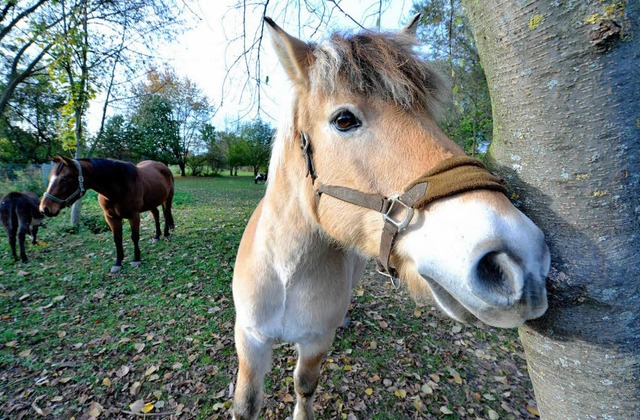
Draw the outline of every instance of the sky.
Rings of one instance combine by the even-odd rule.
[[[254,70],[257,53],[232,68],[231,66],[252,41],[262,24],[262,8],[248,8],[243,16],[242,10],[235,7],[237,0],[194,0],[188,3],[191,13],[187,13],[188,28],[171,43],[158,46],[156,53],[161,64],[172,67],[178,75],[187,77],[198,85],[217,110],[212,122],[216,128],[221,130],[234,127],[239,118],[246,122],[256,117],[256,89],[247,85],[247,65]],[[264,112],[259,113],[261,118],[275,126],[275,120],[280,114],[280,105],[290,103],[284,96],[288,94],[288,83],[272,49],[269,37],[266,32],[260,52],[261,79],[260,103]],[[306,41],[321,41],[329,31],[324,27],[318,27],[318,21],[308,12],[286,7],[287,0],[271,0],[267,13],[275,22],[289,33]],[[326,12],[331,14],[331,29],[356,30],[358,25],[344,15],[349,15],[364,27],[375,27],[377,23],[377,13],[380,2],[376,0],[345,0],[338,2],[344,13],[335,8],[331,2],[318,0],[318,7],[324,7]],[[402,28],[408,21],[412,5],[412,0],[383,0],[380,22],[381,29],[394,30]],[[89,108],[88,119],[89,131],[95,133],[99,126],[99,116],[102,105],[99,97]],[[243,18],[249,35],[246,39],[241,39]],[[257,81],[249,81],[254,87]]]

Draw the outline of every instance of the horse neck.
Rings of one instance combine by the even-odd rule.
[[[265,194],[259,228],[260,234],[271,249],[277,249],[283,259],[291,258],[291,254],[295,254],[302,258],[304,254],[323,246],[329,246],[329,242],[324,235],[316,221],[315,212],[315,196],[311,179],[305,176],[306,168],[298,147],[293,144],[287,144],[281,152],[284,156],[275,156],[276,163],[271,165],[269,169],[270,177],[268,186]]]
[[[106,173],[104,170],[99,167],[94,166],[91,161],[80,161],[82,167],[85,184],[85,189],[92,189],[98,193],[110,199],[114,199],[117,195],[121,195],[126,186],[124,185],[116,185],[113,181],[113,174]]]

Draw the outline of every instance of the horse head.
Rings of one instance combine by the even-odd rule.
[[[306,177],[299,192],[309,220],[341,246],[352,248],[367,256],[379,256],[383,241],[390,241],[387,264],[407,286],[415,298],[428,300],[454,319],[466,322],[478,319],[492,326],[514,327],[542,315],[547,307],[545,281],[550,265],[550,256],[542,231],[510,202],[500,181],[476,162],[466,157],[463,150],[444,135],[435,122],[439,108],[448,95],[448,85],[421,57],[415,46],[416,18],[399,33],[365,32],[353,35],[334,34],[326,43],[308,44],[288,34],[267,17],[275,49],[294,89],[291,118],[279,133],[269,173],[275,176]],[[389,217],[397,231],[391,239],[384,239]],[[274,183],[268,188],[280,188]]]
[[[71,205],[85,194],[85,190],[84,179],[81,165],[77,160],[57,155],[52,157],[54,165],[49,174],[49,184],[41,200],[39,208],[42,213],[49,217],[54,217],[58,215],[61,209]]]

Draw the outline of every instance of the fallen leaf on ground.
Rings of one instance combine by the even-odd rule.
[[[103,410],[103,406],[94,400],[90,405],[89,408],[88,412],[89,416],[95,418],[99,417]]]
[[[453,410],[452,412],[447,406],[443,406],[440,408],[440,412],[447,415],[449,414],[453,414]]]
[[[144,400],[140,399],[129,405],[130,410],[132,413],[137,414],[141,413],[145,406]]]
[[[394,392],[395,397],[396,396],[402,399],[406,398],[407,394],[406,390],[402,389],[399,389]]]
[[[43,410],[38,406],[37,406],[35,402],[31,404],[31,406],[34,410],[39,416],[44,416],[45,414]]]
[[[144,414],[148,413],[154,409],[154,403],[146,403],[142,409],[141,410]]]
[[[141,383],[137,381],[131,385],[131,386],[129,390],[130,395],[135,396],[139,393],[141,387]]]
[[[537,408],[532,406],[527,406],[526,408],[528,412],[534,415],[539,417],[540,415],[540,414]]]
[[[128,374],[130,370],[130,368],[126,365],[125,365],[116,371],[116,376],[120,378],[121,378]]]

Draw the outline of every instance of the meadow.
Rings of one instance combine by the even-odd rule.
[[[152,217],[145,213],[141,228],[142,265],[137,270],[127,265],[133,249],[125,227],[125,265],[119,274],[109,274],[116,251],[93,190],[83,198],[83,224],[77,232],[69,223],[67,209],[59,217],[46,220],[46,227],[39,232],[39,244],[27,246],[28,263],[13,263],[5,236],[0,242],[0,418],[131,418],[136,415],[157,418],[230,418],[236,362],[233,335],[234,309],[230,290],[236,249],[251,212],[264,193],[265,185],[254,185],[251,176],[230,177],[223,176],[210,178],[177,177],[174,210],[176,228],[171,239],[152,243]],[[353,294],[349,327],[339,329],[334,346],[324,362],[315,404],[318,418],[334,419],[477,418],[496,419],[534,418],[538,414],[516,331],[464,325],[447,319],[428,306],[417,306],[402,288],[396,289],[375,272],[372,264]],[[263,419],[283,419],[292,414],[294,395],[292,376],[296,356],[291,344],[279,343],[275,347],[273,369],[267,377]]]

